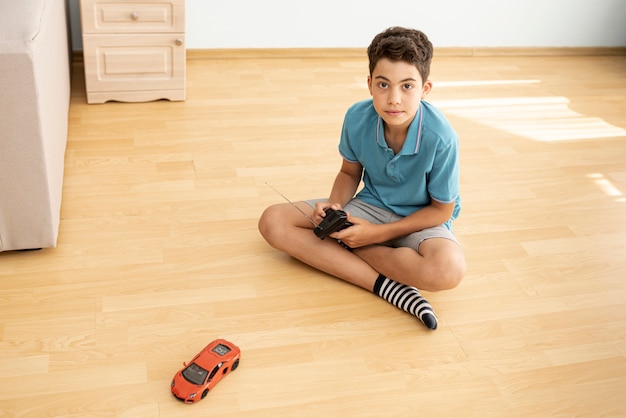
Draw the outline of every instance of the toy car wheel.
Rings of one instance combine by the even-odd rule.
[[[209,389],[205,389],[201,396],[201,399],[204,399],[207,395],[209,391]]]
[[[231,371],[235,371],[237,368],[239,364],[239,359],[237,359],[233,364],[231,370]]]

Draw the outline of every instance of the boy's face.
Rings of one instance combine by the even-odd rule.
[[[415,66],[403,61],[394,61],[384,58],[377,63],[372,74],[368,78],[368,87],[373,99],[374,108],[389,128],[402,128],[407,129],[417,112],[421,99],[425,98],[432,86],[430,80],[423,83],[420,73]]]

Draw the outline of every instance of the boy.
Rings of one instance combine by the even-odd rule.
[[[369,69],[368,86],[372,99],[358,102],[347,110],[338,147],[343,160],[328,199],[300,202],[295,204],[318,223],[323,219],[326,208],[343,209],[353,225],[330,235],[333,239],[320,240],[311,230],[312,224],[288,203],[274,205],[266,208],[259,221],[259,231],[270,245],[313,267],[377,294],[397,307],[416,316],[430,329],[437,329],[437,319],[430,305],[417,290],[437,291],[450,289],[458,285],[465,272],[464,254],[451,229],[451,224],[460,211],[458,151],[458,138],[446,118],[430,104],[424,101],[432,86],[429,76],[433,47],[426,35],[418,30],[392,27],[377,35],[368,47]],[[350,247],[352,251],[342,248],[338,240]],[[364,184],[362,190],[356,193],[362,179]]]

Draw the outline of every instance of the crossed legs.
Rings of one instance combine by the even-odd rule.
[[[431,329],[436,328],[436,317],[431,327],[419,313],[421,308],[426,307],[432,309],[426,300],[422,298],[417,289],[436,291],[450,289],[458,285],[465,271],[465,264],[462,250],[458,244],[446,238],[433,238],[423,241],[419,247],[419,251],[405,247],[396,248],[379,245],[374,245],[355,249],[350,253],[331,238],[320,240],[312,231],[312,224],[288,203],[272,205],[266,209],[259,220],[259,230],[267,242],[275,248],[317,269],[372,292],[380,288],[383,279],[388,278],[400,285],[393,284],[393,294],[389,287],[385,297],[383,288],[379,295],[395,305],[419,317]],[[312,215],[313,209],[304,201],[295,204],[306,213]],[[397,294],[403,294],[403,300],[397,300]],[[412,298],[411,304],[406,303],[405,297]]]
[[[288,203],[272,205],[266,209],[259,220],[259,229],[262,235],[270,245],[315,268],[365,289],[371,292],[379,273],[402,283],[422,290],[435,291],[451,289],[458,285],[465,273],[465,263],[462,249],[456,242],[443,238],[432,238],[421,243],[418,251],[404,247],[396,248],[379,245],[375,245],[356,249],[352,252],[347,251],[330,238],[321,240],[312,233],[312,224]],[[297,202],[298,207],[308,214],[312,214],[312,209],[306,202]]]

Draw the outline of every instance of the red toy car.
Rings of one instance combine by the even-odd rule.
[[[239,364],[240,356],[240,349],[235,345],[223,339],[217,339],[208,344],[205,348],[192,359],[189,364],[183,363],[185,367],[177,372],[174,377],[171,384],[171,390],[175,397],[186,403],[193,403],[205,398],[209,391],[225,376],[230,372],[236,370]]]

